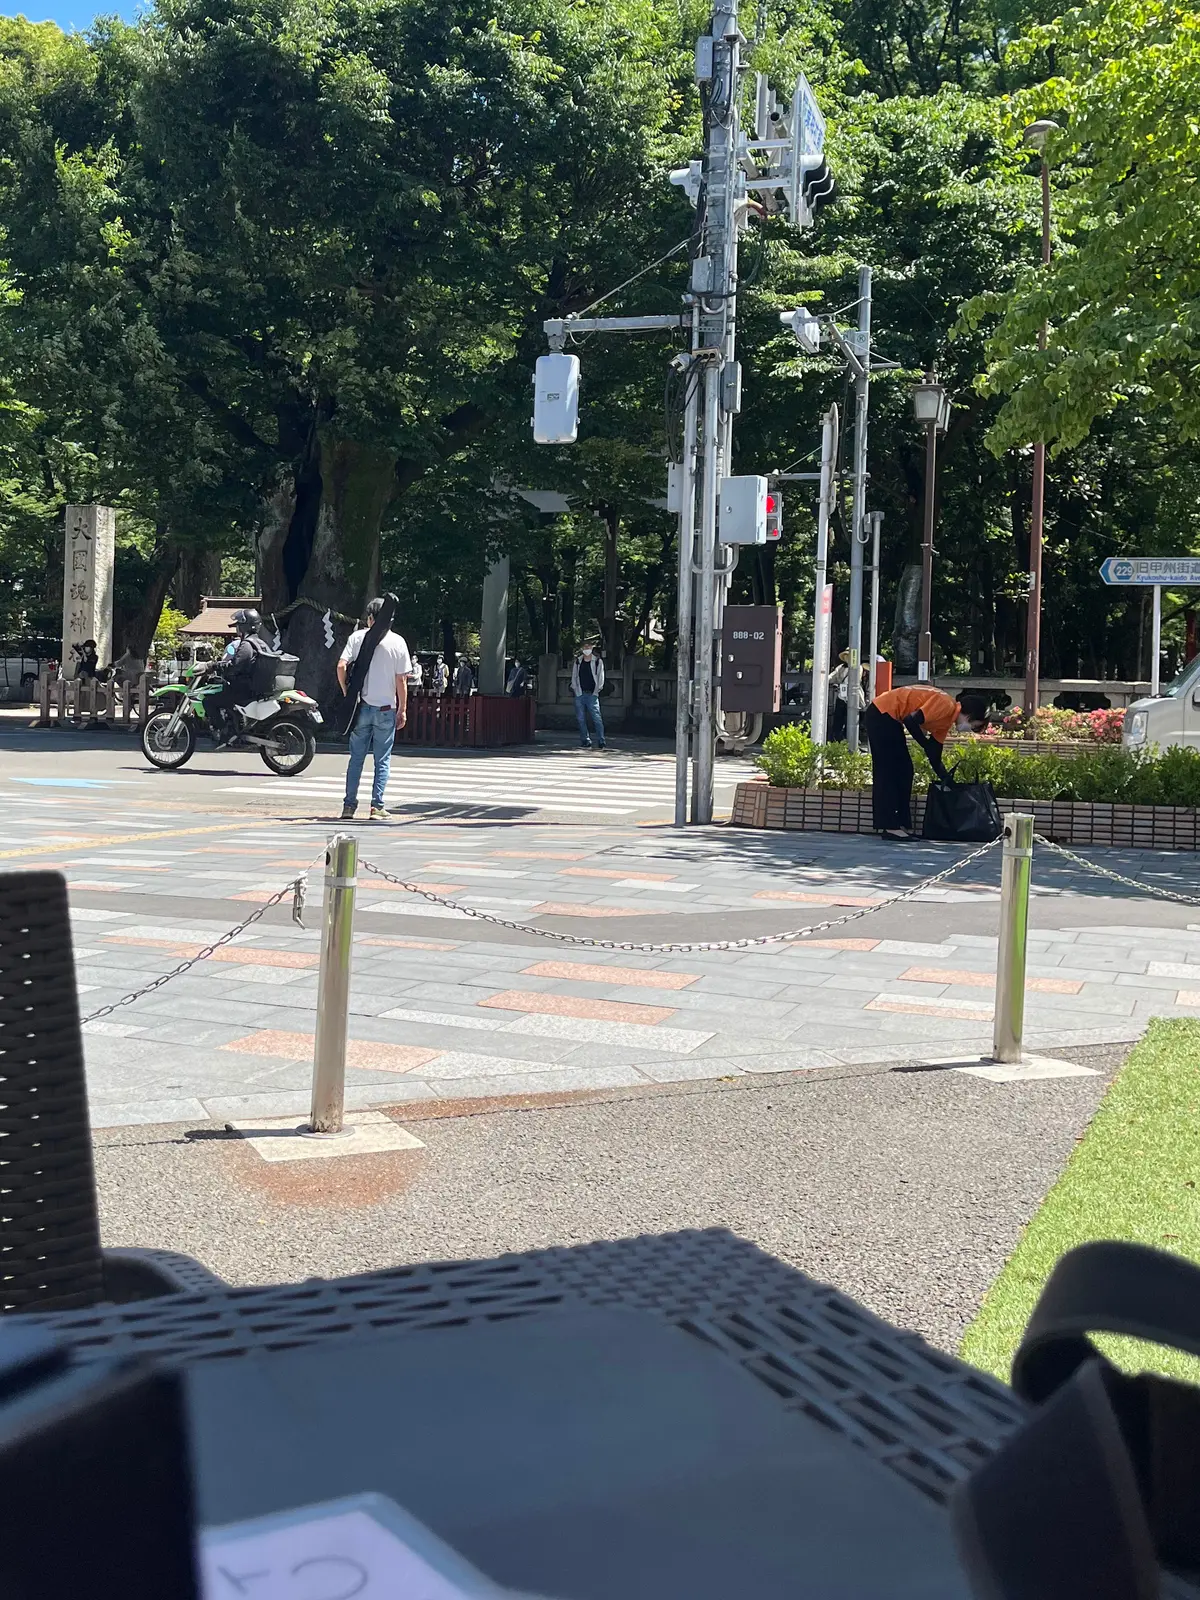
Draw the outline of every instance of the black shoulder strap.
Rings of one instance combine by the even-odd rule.
[[[346,715],[342,732],[348,733],[354,722],[370,662],[381,639],[390,631],[399,603],[397,595],[388,592],[383,598],[383,605],[367,631],[348,675],[346,693]]]
[[[951,1506],[955,1532],[976,1593],[992,1600],[1154,1600],[1161,1592],[1160,1562],[1177,1571],[1200,1575],[1200,1389],[1152,1375],[1124,1376],[1101,1355],[1086,1335],[1094,1331],[1130,1335],[1200,1354],[1200,1270],[1187,1261],[1138,1245],[1107,1241],[1080,1246],[1059,1261],[1030,1320],[1012,1369],[1015,1390],[1039,1406],[1028,1423],[958,1489]]]

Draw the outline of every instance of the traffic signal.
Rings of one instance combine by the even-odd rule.
[[[819,164],[803,172],[801,182],[801,209],[806,221],[811,221],[826,206],[836,198],[837,190],[833,176],[826,162],[822,159]]]
[[[780,540],[782,529],[782,503],[781,498],[775,491],[769,491],[766,500],[766,542]]]

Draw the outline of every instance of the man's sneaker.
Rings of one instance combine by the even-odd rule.
[[[356,812],[356,805],[348,803],[343,804],[340,820],[346,821],[354,819]]]
[[[389,819],[389,814],[385,807],[373,805],[370,810],[370,820],[378,822],[387,822]]]

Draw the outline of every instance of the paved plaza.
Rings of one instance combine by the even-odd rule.
[[[362,855],[353,966],[346,1104],[357,1108],[568,1093],[916,1061],[984,1051],[990,1042],[1000,853],[994,850],[946,884],[874,910],[966,854],[952,846],[889,847],[869,838],[731,830],[677,831],[669,823],[671,761],[660,754],[614,752],[601,760],[558,747],[531,754],[398,756],[389,798],[398,818],[392,826],[357,825]],[[55,866],[68,875],[81,1008],[87,1017],[178,966],[321,857],[336,816],[336,769],[307,804],[284,779],[262,784],[253,771],[165,775],[138,770],[135,752],[109,742],[64,763],[15,748],[0,780],[5,868]],[[272,908],[228,946],[163,987],[84,1025],[92,1116],[96,1127],[253,1119],[307,1110],[317,992],[321,866],[314,866],[305,929],[292,925],[288,902]],[[1200,914],[1106,882],[1040,850],[1036,862],[1025,1042],[1038,1052],[1132,1041],[1153,1016],[1200,1015]],[[1093,851],[1092,857],[1140,880],[1200,894],[1200,862],[1188,855]],[[803,941],[721,951],[643,952],[609,945],[682,944],[757,937],[862,912],[853,921]],[[531,931],[500,928],[393,887],[374,868]],[[665,797],[618,816],[611,796],[656,783]],[[441,798],[441,769],[448,794],[468,781],[483,799]],[[724,788],[746,768],[725,763]],[[550,931],[598,944],[561,943]]]

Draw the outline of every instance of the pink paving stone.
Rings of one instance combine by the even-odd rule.
[[[1200,1007],[1200,991],[1180,990],[1176,996],[1176,1005],[1183,1007]]]
[[[651,882],[667,882],[675,880],[676,874],[648,873],[616,869],[581,867],[562,868],[559,875],[593,877],[626,881],[633,880]]]
[[[479,1001],[481,1007],[549,1015],[567,1016],[591,1020],[604,1020],[655,1025],[676,1015],[676,1008],[587,999],[552,993],[508,990]]]
[[[569,916],[589,918],[606,918],[649,915],[653,913],[647,908],[600,907],[573,903],[545,902],[533,908],[530,916]]]
[[[878,997],[868,1003],[864,1010],[978,1021],[989,1021],[992,1015],[992,1007],[968,1008],[964,1007],[927,1005],[917,1001],[902,1001]]]
[[[883,902],[877,897],[871,897],[836,895],[831,894],[782,891],[759,891],[752,897],[757,900],[766,900],[795,902],[825,907],[832,906],[876,906]]]
[[[992,990],[995,985],[995,974],[954,969],[911,967],[900,975],[900,980],[977,987]],[[1027,978],[1026,988],[1035,992],[1074,995],[1079,994],[1084,986],[1083,981],[1051,978]]]
[[[255,965],[294,969],[311,969],[319,966],[318,954],[303,951],[225,946],[214,951],[211,960],[221,963]]]
[[[231,900],[261,904],[267,903],[273,896],[274,891],[260,890],[248,890],[222,896]]]
[[[346,1048],[346,1064],[355,1068],[396,1072],[406,1072],[425,1064],[444,1052],[419,1047],[394,1045],[370,1041],[348,1040]],[[311,1034],[278,1030],[260,1030],[220,1047],[233,1052],[307,1060],[312,1056],[315,1037]]]
[[[524,851],[516,850],[499,850],[488,853],[492,857],[519,859],[538,859],[575,861],[586,859],[586,852],[539,851],[535,850]]]
[[[550,978],[599,983],[611,986],[633,986],[671,990],[681,990],[696,981],[699,975],[651,970],[635,969],[592,963],[579,963],[564,961],[542,961],[523,969],[521,974]]]
[[[802,949],[806,947],[858,951],[873,951],[881,941],[877,939],[863,938],[846,938],[844,939],[806,939],[795,942],[795,947]]]
[[[376,937],[365,937],[355,942],[365,945],[430,950],[446,952],[456,950],[459,946],[453,943],[414,940],[413,939]]]

